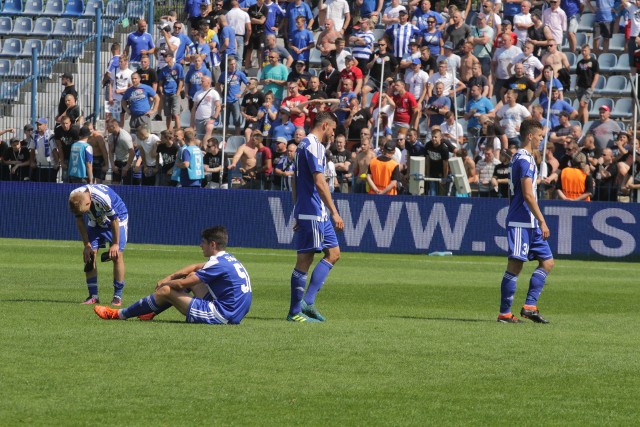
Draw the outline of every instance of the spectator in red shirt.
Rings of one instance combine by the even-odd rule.
[[[304,127],[306,115],[306,110],[302,107],[298,107],[298,105],[306,102],[309,100],[303,95],[299,94],[299,91],[297,82],[288,82],[287,85],[289,96],[282,101],[281,107],[285,106],[289,108],[293,125],[297,127]]]
[[[392,99],[395,104],[395,110],[393,126],[393,139],[400,133],[406,134],[411,127],[418,128],[419,111],[415,97],[410,93],[406,91],[404,82],[402,79],[398,79],[393,83],[394,89]]]
[[[363,74],[361,70],[356,66],[357,62],[353,56],[350,55],[345,58],[345,67],[340,73],[340,89],[343,93],[345,89],[343,88],[344,80],[349,79],[353,82],[352,88],[354,93],[359,96],[361,93],[363,82]]]

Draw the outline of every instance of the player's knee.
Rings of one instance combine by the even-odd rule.
[[[338,251],[332,251],[328,253],[326,257],[326,260],[333,265],[334,265],[339,261],[340,257],[340,252]]]
[[[158,287],[155,292],[157,296],[167,299],[171,292],[171,288],[168,286],[163,286],[159,288]]]
[[[555,264],[555,262],[553,258],[547,260],[545,260],[541,262],[541,266],[548,274],[554,266]]]

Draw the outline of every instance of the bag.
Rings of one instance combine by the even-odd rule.
[[[565,87],[567,92],[571,85],[571,80],[570,71],[565,68],[561,68],[559,72],[557,77],[558,79],[561,83],[564,89]]]

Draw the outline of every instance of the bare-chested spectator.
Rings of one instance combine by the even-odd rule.
[[[258,154],[262,144],[262,133],[257,129],[252,135],[252,137],[244,144],[240,146],[234,155],[228,169],[233,170],[240,164],[239,170],[242,174],[243,180],[243,188],[251,189],[252,188],[259,188],[259,174],[263,169],[264,167],[262,163],[258,164]],[[269,157],[269,161],[271,161],[271,157]]]
[[[570,65],[567,56],[562,52],[558,50],[558,43],[554,40],[549,42],[547,51],[543,56],[541,60],[542,64],[552,66],[554,77],[558,78],[566,90],[568,90],[570,85]]]
[[[460,69],[460,74],[459,79],[468,87],[469,80],[472,78],[473,74],[472,68],[475,65],[481,66],[480,62],[477,57],[474,56],[473,51],[473,44],[467,40],[462,46],[460,60],[461,60]]]
[[[319,36],[316,44],[316,48],[321,51],[322,56],[327,56],[331,51],[336,49],[336,45],[335,43],[337,38],[341,37],[341,34],[335,28],[334,20],[329,18],[325,20],[325,29],[321,32]]]
[[[360,144],[361,148],[360,152],[356,155],[353,173],[355,179],[353,191],[355,193],[366,193],[366,182],[367,184],[366,176],[367,170],[368,172],[370,162],[376,157],[374,150],[372,149],[370,139],[364,135]]]
[[[88,127],[91,132],[86,142],[90,144],[93,150],[93,174],[95,183],[100,183],[105,179],[106,173],[109,167],[108,156],[108,151],[105,139],[102,133],[95,130],[91,121],[87,121],[84,126]]]

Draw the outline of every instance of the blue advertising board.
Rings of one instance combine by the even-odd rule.
[[[345,224],[345,231],[338,236],[343,251],[420,254],[436,251],[450,251],[456,254],[505,255],[507,246],[505,227],[507,204],[506,199],[454,198],[403,196],[390,197],[353,194],[335,194],[334,199]],[[200,231],[205,227],[222,224],[228,227],[230,234],[230,246],[285,249],[293,247],[292,195],[286,192],[247,190],[220,190],[154,187],[115,186],[115,191],[124,199],[129,211],[129,241],[135,243],[198,245]],[[638,258],[640,208],[638,204],[583,202],[543,201],[541,207],[552,233],[549,242],[556,257],[615,258]],[[0,182],[0,237],[65,240],[78,240],[78,233],[67,203],[68,195],[75,185]]]

